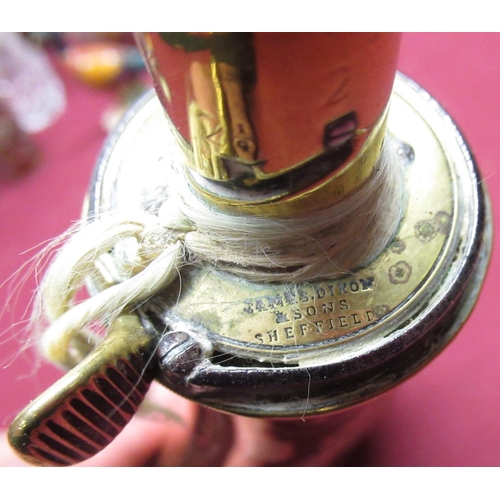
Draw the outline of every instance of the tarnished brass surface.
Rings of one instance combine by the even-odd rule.
[[[401,168],[405,169],[405,181],[407,188],[407,204],[404,217],[394,240],[376,261],[364,268],[347,272],[340,279],[298,284],[255,284],[209,268],[203,270],[197,267],[183,274],[181,293],[175,286],[164,300],[172,313],[200,325],[218,337],[218,342],[237,349],[242,348],[266,352],[277,347],[287,349],[273,350],[273,357],[296,356],[296,348],[307,348],[350,340],[368,333],[412,305],[420,301],[452,256],[447,253],[456,236],[457,203],[455,174],[448,163],[447,152],[422,117],[396,93],[391,105],[389,132],[402,141],[402,149],[408,140],[416,152],[412,162],[402,154],[400,158]],[[119,182],[125,182],[126,167],[120,169]],[[128,164],[133,161],[128,154],[120,159]],[[302,200],[304,209],[308,208],[307,200]],[[121,195],[119,186],[113,196]],[[365,244],[360,234],[360,245]],[[133,194],[129,189],[124,190],[129,195]]]
[[[401,129],[405,130],[416,154],[413,162],[400,158],[407,188],[407,204],[404,216],[394,240],[372,264],[364,268],[347,272],[340,279],[297,284],[256,284],[208,269],[204,270],[196,269],[184,275],[181,293],[174,289],[166,301],[173,314],[188,319],[221,336],[220,342],[234,348],[261,349],[281,348],[268,353],[275,359],[298,356],[297,349],[313,349],[357,338],[378,329],[416,304],[421,303],[454,255],[449,253],[457,237],[457,211],[456,174],[451,170],[443,146],[417,113],[403,100],[396,95],[391,107],[390,132],[401,138]],[[365,244],[360,234],[359,245]]]
[[[376,260],[361,269],[348,270],[337,279],[293,284],[255,284],[209,267],[195,266],[183,268],[179,283],[142,306],[143,312],[160,320],[168,331],[181,332],[165,336],[165,343],[185,342],[197,357],[190,361],[190,369],[179,374],[175,358],[168,355],[169,347],[165,347],[162,382],[187,397],[224,410],[259,416],[293,416],[319,413],[352,405],[390,388],[425,364],[449,342],[471,310],[484,274],[490,246],[489,218],[477,172],[462,139],[445,114],[425,92],[404,77],[398,76],[389,111],[387,140],[395,141],[398,151],[398,161],[404,173],[407,196],[404,215],[395,237]],[[183,153],[175,140],[167,142],[170,126],[155,98],[149,97],[137,106],[110,143],[101,161],[89,199],[89,212],[92,216],[107,211],[153,210],[169,180],[163,164],[167,161],[182,161]],[[136,166],[140,163],[142,169],[139,178]],[[365,244],[360,233],[359,245]]]

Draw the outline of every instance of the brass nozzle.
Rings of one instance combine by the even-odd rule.
[[[371,174],[378,158],[385,133],[386,115],[395,75],[400,35],[391,33],[150,33],[137,36],[154,81],[157,93],[166,112],[179,133],[178,140],[185,143],[188,180],[202,197],[223,210],[272,215],[291,215],[305,208],[322,208],[335,203],[357,189]]]

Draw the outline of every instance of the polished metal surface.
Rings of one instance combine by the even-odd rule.
[[[341,279],[292,284],[256,284],[206,266],[184,267],[179,283],[139,308],[144,321],[154,323],[159,333],[166,331],[158,346],[159,380],[177,393],[212,407],[246,415],[274,417],[317,414],[353,405],[388,390],[427,363],[451,340],[471,310],[485,272],[490,246],[491,230],[486,197],[478,173],[464,141],[445,112],[424,91],[400,74],[396,81],[389,111],[387,140],[397,143],[399,167],[404,170],[407,195],[405,212],[395,238],[375,261],[363,268],[347,271]],[[102,213],[132,211],[154,213],[169,180],[166,162],[183,162],[185,157],[172,126],[155,96],[149,94],[130,112],[104,151],[89,195],[88,214],[92,219]],[[113,280],[121,277],[110,259],[102,264]],[[364,245],[362,233],[358,244]]]
[[[136,35],[155,85],[156,92],[173,125],[171,137],[183,148],[190,185],[204,198],[218,209],[232,213],[278,214],[287,216],[304,213],[306,205],[311,208],[327,205],[346,197],[374,172],[385,130],[387,106],[395,73],[400,35],[396,33],[290,33],[229,33],[142,33]]]
[[[157,336],[151,332],[146,332],[135,314],[123,314],[110,326],[108,336],[86,359],[28,405],[10,425],[8,438],[13,448],[27,461],[35,465],[61,466],[74,464],[90,458],[109,444],[121,431],[134,415],[148,390],[156,371],[154,356],[157,344]]]

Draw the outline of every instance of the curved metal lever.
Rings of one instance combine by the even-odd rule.
[[[135,314],[126,314],[116,318],[103,342],[82,362],[36,399],[19,414],[9,428],[9,440],[14,449],[27,461],[36,465],[71,465],[87,459],[99,452],[117,436],[137,411],[155,375],[155,366],[152,362],[158,342],[158,337],[146,331]]]

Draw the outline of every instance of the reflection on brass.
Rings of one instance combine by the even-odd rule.
[[[277,216],[294,216],[306,203],[312,210],[339,201],[360,187],[372,173],[377,161],[385,131],[386,107],[393,75],[388,66],[380,70],[380,82],[372,87],[367,83],[376,105],[367,104],[362,97],[352,104],[353,96],[360,92],[354,81],[368,71],[373,75],[373,67],[357,66],[355,51],[386,50],[398,41],[394,35],[376,34],[361,37],[359,43],[348,56],[331,55],[345,51],[342,38],[334,34],[283,34],[285,39],[271,41],[262,33],[175,33],[139,34],[138,38],[155,81],[160,99],[180,133],[177,137],[181,148],[191,152],[186,155],[187,175],[192,186],[215,207],[230,213],[239,212]],[[289,45],[301,50],[307,46],[313,53],[319,49],[319,43],[328,48],[326,57],[334,65],[309,65],[310,60],[299,62]],[[262,90],[266,78],[271,81],[275,92],[281,92],[280,83],[286,81],[291,90],[280,99]],[[186,95],[172,100],[169,88],[164,81],[171,77]],[[270,128],[269,116],[280,117],[279,126]],[[187,118],[189,133],[182,128],[184,112]],[[388,54],[395,58],[396,51],[390,48]],[[362,102],[363,109],[354,108]]]
[[[163,40],[176,49],[191,52],[209,50],[211,54],[209,63],[197,61],[191,63],[189,75],[192,96],[188,108],[188,113],[191,135],[191,141],[194,152],[194,168],[205,177],[216,180],[228,180],[229,176],[222,160],[224,158],[234,158],[251,165],[256,159],[257,141],[250,121],[246,98],[251,85],[255,79],[255,65],[251,33],[214,33],[203,36],[186,33],[161,33]]]
[[[281,198],[300,191],[332,173],[350,156],[353,150],[352,141],[358,136],[365,134],[367,130],[357,130],[356,111],[351,112],[324,125],[323,141],[324,150],[299,163],[271,173],[266,173],[261,169],[266,163],[265,158],[258,159],[258,141],[252,126],[247,102],[251,87],[248,83],[257,79],[253,58],[252,35],[248,33],[212,34],[212,54],[210,64],[204,64],[196,61],[191,64],[190,79],[193,96],[188,108],[188,113],[194,162],[188,166],[203,178],[194,177],[195,182],[208,197],[225,198],[243,203],[260,203]],[[184,39],[184,44],[191,52],[195,37]],[[244,79],[240,65],[253,73]],[[179,44],[178,36],[174,41],[164,36],[164,40]],[[195,45],[200,50],[208,48],[204,45]],[[378,155],[379,149],[375,146],[373,155]],[[285,128],[296,124],[284,124]],[[357,185],[364,180],[360,177]]]
[[[225,183],[218,183],[205,178],[192,171],[187,173],[192,187],[214,206],[223,211],[278,217],[291,217],[337,203],[358,189],[373,173],[377,163],[385,136],[388,111],[388,107],[366,137],[359,154],[346,164],[341,165],[349,156],[351,149],[348,143],[346,149],[335,149],[331,154],[327,151],[301,163],[275,173],[265,174],[258,164],[246,167],[241,164],[227,161],[225,165],[233,170],[232,181]],[[367,132],[359,131],[363,135]]]
[[[70,465],[87,459],[99,452],[116,437],[136,412],[146,393],[155,374],[153,359],[158,340],[156,336],[146,333],[136,315],[127,314],[120,317],[113,323],[105,340],[81,363],[43,393],[19,414],[9,428],[9,440],[14,449],[27,461],[36,465]]]
[[[194,154],[194,165],[202,176],[216,180],[229,180],[228,173],[222,161],[223,157],[235,157],[245,162],[251,162],[255,160],[256,150],[256,142],[251,125],[246,113],[242,86],[237,70],[229,65],[213,61],[208,68],[199,63],[193,63],[191,70],[191,76],[194,98],[189,105],[188,113]]]

